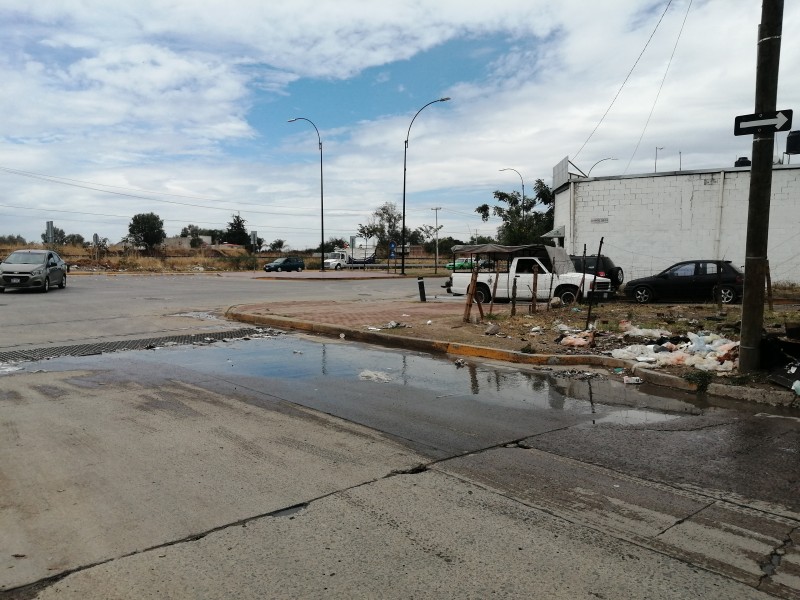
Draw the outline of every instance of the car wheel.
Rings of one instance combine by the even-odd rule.
[[[724,285],[719,288],[715,292],[715,299],[720,301],[724,304],[728,304],[733,303],[736,298],[736,293],[734,288],[730,286]]]
[[[278,272],[282,272],[282,268],[281,267],[277,267],[279,268],[276,268],[277,273]]]
[[[342,266],[339,264],[338,263],[335,267],[335,270],[341,270]]]
[[[564,286],[557,289],[556,292],[556,296],[561,299],[561,300],[564,305],[568,305],[573,303],[577,301],[579,297],[579,289],[574,286]]]
[[[303,268],[302,267],[298,267],[297,271],[300,272],[304,271],[303,270]]]
[[[68,275],[64,274],[61,281],[58,286],[60,289],[64,289],[66,287],[67,283],[67,276]]]
[[[651,289],[645,286],[641,286],[634,289],[633,294],[634,300],[638,303],[645,304],[653,301],[653,293]]]
[[[41,291],[43,292],[41,293],[47,293],[49,290],[50,286],[50,282],[49,277],[45,277]]]
[[[617,287],[621,286],[624,282],[624,272],[622,268],[617,267],[613,276],[612,279],[616,279],[616,283]]]
[[[479,283],[476,288],[474,296],[474,300],[481,304],[487,303],[491,301],[491,293],[487,284]]]
[[[1,287],[0,288],[0,293],[4,293],[5,289]]]

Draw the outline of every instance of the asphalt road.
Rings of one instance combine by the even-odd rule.
[[[276,334],[262,339],[26,363],[0,377],[0,598],[159,598],[372,597],[721,598],[800,597],[800,504],[797,494],[800,417],[792,413],[705,406],[681,395],[660,399],[604,379],[572,374],[550,378],[504,365],[472,362],[462,367],[451,360],[342,342]],[[325,294],[362,299],[366,294],[414,295],[408,281],[360,282],[252,281],[245,277],[200,277],[75,279],[61,298],[74,298],[64,341],[163,333],[168,329],[226,326],[188,315],[280,293],[288,300],[325,289]],[[10,307],[30,317],[28,345],[48,343],[40,328],[62,322],[50,308],[61,290],[46,294],[11,294],[0,297],[5,328]]]
[[[209,314],[221,314],[232,305],[267,301],[294,301],[327,298],[333,301],[376,299],[413,298],[418,296],[417,280],[410,278],[376,278],[386,274],[367,273],[356,279],[345,279],[351,274],[341,271],[322,274],[312,272],[273,274],[258,272],[182,275],[70,275],[66,290],[55,289],[46,294],[28,290],[7,291],[0,296],[0,350],[31,348],[49,345],[63,345],[210,331],[235,328],[234,324],[207,319]],[[438,280],[432,279],[430,285],[436,285]]]

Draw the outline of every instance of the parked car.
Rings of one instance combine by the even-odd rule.
[[[279,258],[265,265],[263,269],[267,272],[277,271],[275,272],[288,271],[303,271],[305,267],[305,264],[302,258],[294,256],[285,257]]]
[[[678,263],[653,276],[633,280],[627,283],[624,289],[625,296],[640,303],[665,300],[688,300],[703,301],[720,300],[727,305],[742,297],[744,274],[729,261],[715,260],[690,260]]]
[[[472,269],[473,263],[472,258],[458,258],[450,262],[445,265],[445,269],[451,270],[466,269]]]
[[[0,294],[7,289],[35,288],[46,294],[53,284],[62,289],[66,287],[67,280],[68,266],[55,251],[26,249],[15,251],[0,263]]]
[[[624,281],[624,273],[622,268],[616,266],[612,260],[607,256],[603,255],[598,256],[596,255],[586,256],[584,261],[583,255],[569,255],[575,267],[576,272],[583,272],[601,277],[609,278],[612,283],[612,291],[618,290]]]

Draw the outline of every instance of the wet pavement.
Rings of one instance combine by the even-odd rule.
[[[759,589],[786,598],[796,597],[800,560],[794,541],[800,526],[796,486],[800,421],[784,411],[757,412],[703,405],[677,392],[662,398],[585,371],[543,373],[497,363],[451,358],[267,331],[261,337],[26,363],[2,378],[3,432],[0,453],[3,457],[0,532],[12,552],[0,556],[0,591],[40,581],[40,598],[207,598],[236,597],[351,595],[406,597],[513,595],[548,589],[548,597],[573,598],[576,592],[619,598],[759,597]],[[590,576],[601,568],[607,577]]]

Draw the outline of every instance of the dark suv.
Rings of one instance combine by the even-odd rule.
[[[610,279],[612,291],[616,291],[621,286],[624,281],[624,273],[622,268],[616,266],[610,258],[604,255],[599,255],[599,261],[597,255],[585,256],[585,266],[583,255],[570,255],[577,272],[594,275],[596,270],[597,277],[605,277]]]
[[[305,266],[303,259],[296,256],[289,256],[287,257],[279,258],[265,265],[264,270],[267,272],[277,271],[275,272],[288,271],[297,271],[299,272],[304,270]]]

